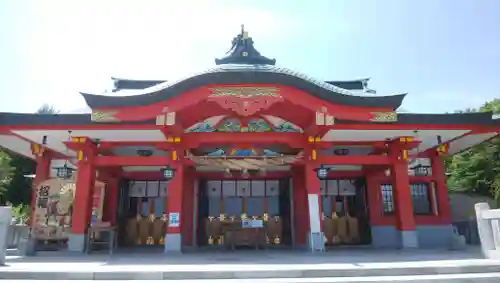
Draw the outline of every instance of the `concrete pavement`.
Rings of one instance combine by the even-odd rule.
[[[65,253],[42,253],[38,256],[26,258],[12,256],[7,258],[7,266],[0,267],[0,279],[75,280],[162,280],[173,281],[181,279],[185,282],[227,283],[247,281],[275,283],[328,282],[451,282],[448,280],[474,280],[471,282],[500,282],[500,261],[482,259],[478,249],[464,252],[411,250],[407,251],[396,251],[365,249],[349,249],[315,254],[293,251],[269,251],[205,252],[178,254],[149,253],[139,252],[118,253],[112,256],[105,254],[78,255]],[[419,278],[432,281],[414,281]]]

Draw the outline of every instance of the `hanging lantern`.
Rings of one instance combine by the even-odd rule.
[[[323,180],[327,178],[328,176],[329,168],[324,167],[322,164],[320,168],[316,168],[315,170],[317,174],[317,178],[321,180]]]
[[[67,161],[65,161],[64,165],[60,167],[54,167],[54,169],[58,170],[56,171],[56,175],[58,178],[66,180],[71,178],[75,170],[72,168],[68,166]]]
[[[384,171],[386,177],[392,176],[391,175],[391,169],[389,168]]]
[[[162,174],[163,176],[167,181],[173,179],[175,175],[175,169],[171,168],[168,166],[162,169]]]
[[[241,177],[245,179],[249,178],[250,176],[250,175],[247,168],[244,168],[242,171]]]

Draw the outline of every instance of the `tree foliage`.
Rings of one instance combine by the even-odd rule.
[[[496,137],[488,141],[473,147],[472,148],[445,160],[445,164],[449,173],[448,186],[451,190],[477,194],[492,197],[498,202],[500,202],[500,138]],[[500,114],[500,98],[486,103],[478,110],[468,109],[462,112],[491,111],[495,114]]]
[[[26,177],[26,175],[34,174],[36,170],[36,163],[32,160],[23,156],[0,151],[0,172],[3,172],[4,167],[10,170],[7,178],[4,183],[3,175],[0,175],[0,194],[4,188],[2,201],[4,202],[8,202],[14,206],[25,205],[30,204],[32,188],[32,180]],[[37,114],[54,114],[59,112],[55,108],[47,104],[45,104],[36,111]],[[5,162],[3,162],[2,153],[5,154]]]
[[[52,106],[48,104],[44,104],[35,112],[38,114],[56,114],[60,112],[57,110]]]
[[[0,150],[0,195],[2,195],[2,199],[6,199],[3,196],[7,190],[12,178],[13,169],[10,163],[11,159],[10,155],[6,151]]]

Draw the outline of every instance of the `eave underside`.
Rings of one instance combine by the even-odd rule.
[[[327,132],[322,138],[322,142],[333,144],[369,144],[375,142],[381,142],[401,136],[415,136],[415,130],[418,129],[417,139],[421,139],[423,145],[419,150],[424,151],[437,145],[436,137],[441,135],[442,141],[450,143],[450,154],[458,153],[472,146],[495,137],[500,126],[499,120],[491,120],[491,113],[466,113],[464,114],[442,114],[438,115],[420,114],[398,114],[399,121],[395,123],[351,123],[347,121],[337,121],[335,125],[329,126]],[[63,155],[69,154],[64,144],[68,137],[68,130],[74,136],[85,136],[105,142],[132,142],[137,149],[141,148],[141,142],[149,143],[154,142],[158,143],[167,142],[161,127],[155,125],[153,121],[140,121],[132,123],[95,123],[90,120],[90,114],[59,114],[55,115],[39,114],[0,113],[0,145],[12,151],[28,157],[33,157],[30,150],[31,143],[41,143],[43,136],[47,136],[49,148]],[[183,134],[187,137],[196,135],[204,140],[211,140],[224,134],[224,142],[230,141],[233,133],[195,133],[193,134]],[[249,137],[254,133],[246,133]],[[301,134],[293,133],[294,137]],[[285,135],[290,133],[279,133]],[[302,134],[305,138],[307,134]]]

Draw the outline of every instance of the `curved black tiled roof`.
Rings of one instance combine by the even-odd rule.
[[[344,89],[351,90],[363,90],[367,88],[367,84],[369,79],[358,79],[358,80],[338,81],[327,81],[325,82]]]
[[[494,113],[490,112],[472,112],[468,113],[453,113],[437,114],[415,113],[397,113],[397,122],[388,122],[384,124],[417,124],[440,125],[463,125],[467,124],[472,125],[476,124],[481,125],[495,125],[500,124],[496,122],[496,120],[492,119]],[[336,123],[341,124],[366,124],[366,122],[343,120],[335,120]]]
[[[111,122],[107,123],[99,122],[95,122],[91,120],[91,114],[48,114],[16,113],[12,113],[0,112],[0,125],[10,125],[14,126],[25,125],[41,126],[64,125],[87,125],[94,124],[99,125],[114,124],[118,124]],[[155,121],[150,120],[141,121],[127,122],[127,124],[154,124]]]
[[[10,113],[0,112],[0,125],[8,125],[12,126],[27,125],[40,126],[63,125],[93,125],[120,124],[147,124],[151,125],[155,124],[155,120],[149,120],[129,122],[109,122],[107,123],[91,121],[91,114],[41,114],[19,113]],[[500,126],[500,119],[492,119],[493,115],[492,112],[475,112],[471,113],[435,114],[424,114],[398,113],[398,120],[388,124],[404,124],[408,125],[415,124],[440,125],[473,125]],[[340,120],[336,120],[336,124],[367,124],[367,122]]]
[[[142,106],[164,101],[195,88],[211,84],[278,84],[293,87],[306,92],[318,98],[332,103],[349,106],[353,106],[373,108],[384,108],[397,109],[401,104],[406,94],[402,94],[390,96],[357,96],[346,90],[322,81],[317,80],[289,69],[266,65],[221,65],[190,77],[173,82],[165,82],[152,87],[137,91],[133,93],[138,95],[120,96],[107,96],[81,93],[89,106],[94,109],[110,107],[125,107]]]
[[[158,80],[139,80],[127,79],[117,78],[111,77],[114,82],[114,87],[113,92],[115,92],[121,90],[135,90],[148,88],[161,83],[163,83],[166,81]]]

